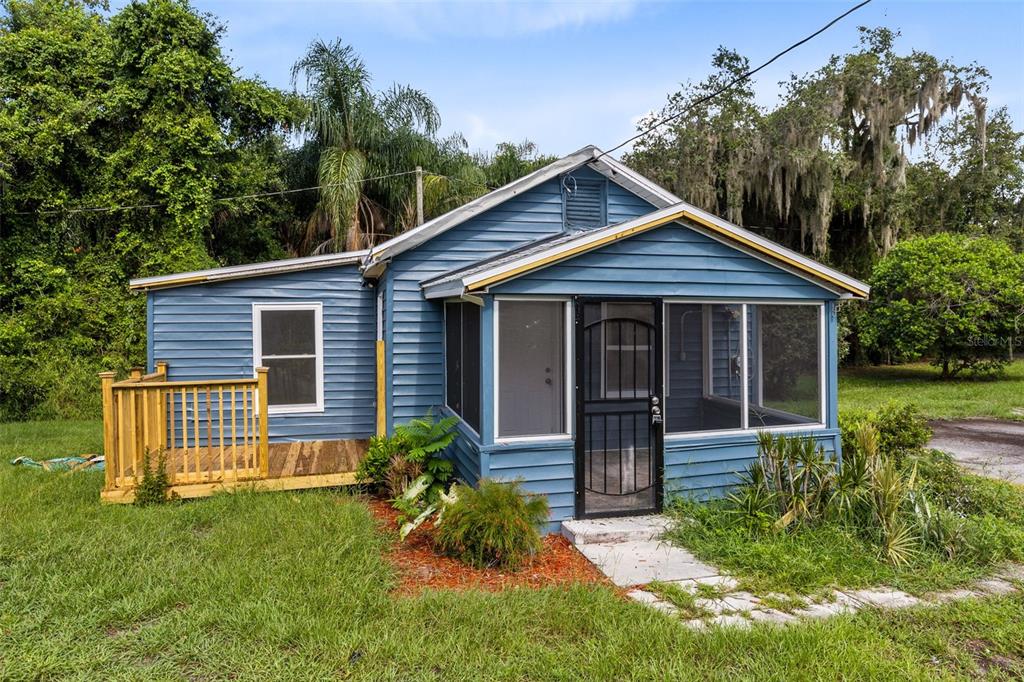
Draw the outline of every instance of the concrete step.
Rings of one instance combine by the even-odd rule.
[[[616,585],[623,587],[648,584],[653,581],[673,581],[698,579],[719,575],[716,568],[699,561],[687,550],[655,540],[586,544],[577,548]]]
[[[568,540],[578,547],[585,545],[630,542],[640,542],[658,540],[669,525],[669,519],[662,515],[648,515],[644,516],[621,517],[598,519],[572,520],[562,521],[561,532]]]

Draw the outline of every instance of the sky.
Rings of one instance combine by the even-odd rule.
[[[710,56],[720,44],[739,50],[754,66],[817,29],[855,4],[855,0],[836,2],[505,2],[346,2],[319,0],[192,0],[197,9],[210,12],[227,26],[223,44],[240,75],[261,78],[276,87],[291,88],[290,68],[314,39],[343,39],[360,53],[380,89],[399,82],[424,90],[440,108],[443,134],[461,132],[473,150],[491,150],[497,142],[531,140],[545,153],[563,155],[591,143],[607,150],[634,134],[639,118],[659,109],[682,82],[702,80],[710,71]],[[790,53],[755,77],[758,102],[768,107],[776,101],[781,80],[819,68],[831,55],[848,52],[858,44],[858,26],[885,26],[902,32],[896,47],[902,53],[915,48],[959,64],[978,62],[991,71],[990,108],[1007,106],[1018,128],[1024,128],[1024,2],[917,2],[875,0],[812,41]]]

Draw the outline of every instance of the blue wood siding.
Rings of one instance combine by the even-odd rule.
[[[392,364],[388,376],[391,405],[388,413],[392,424],[406,422],[443,403],[443,357],[442,306],[440,302],[424,300],[420,287],[422,281],[546,236],[563,231],[562,191],[558,180],[552,180],[516,197],[436,237],[415,249],[399,255],[390,265],[386,274],[392,324],[388,338],[389,358]],[[631,213],[630,218],[653,210],[650,204],[630,195],[612,183],[608,191],[610,209],[614,198],[615,216],[620,219]],[[575,172],[585,178],[602,177],[588,169]]]
[[[666,501],[675,496],[704,500],[723,496],[737,482],[739,474],[747,470],[756,457],[757,447],[756,432],[750,431],[733,434],[681,439],[666,437],[664,458],[665,468],[665,481],[664,486]],[[806,432],[814,437],[829,456],[835,457],[839,451],[839,436],[837,428]]]
[[[485,474],[495,480],[506,481],[521,480],[525,491],[546,495],[550,510],[548,531],[555,531],[562,520],[573,518],[575,511],[574,457],[574,442],[564,439],[547,442],[496,444],[483,447],[488,467]]]
[[[564,262],[541,269],[492,288],[492,293],[618,295],[634,295],[676,297],[706,297],[731,300],[758,298],[787,299],[834,299],[834,293],[690,229],[673,223],[614,243]]]
[[[458,434],[456,439],[448,449],[446,456],[453,461],[458,477],[471,485],[476,485],[481,475],[481,459],[480,450],[481,446],[479,436],[463,422],[460,420],[457,426]],[[441,414],[445,416],[455,416],[451,410],[445,407],[441,409]]]
[[[154,291],[148,294],[152,320],[148,364],[160,360],[167,361],[170,380],[187,380],[253,377],[253,303],[320,302],[323,308],[324,362],[324,412],[270,415],[269,433],[273,441],[360,439],[375,433],[375,312],[374,289],[364,286],[358,268],[354,265]]]

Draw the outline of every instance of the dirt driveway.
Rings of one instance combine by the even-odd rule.
[[[934,434],[929,447],[948,452],[959,462],[972,471],[987,476],[1024,484],[1024,422],[1019,422],[985,419],[962,420],[929,422]]]

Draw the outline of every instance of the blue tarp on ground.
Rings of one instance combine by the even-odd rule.
[[[49,471],[67,471],[91,469],[104,470],[104,457],[96,456],[90,458],[74,456],[55,458],[41,461],[37,461],[31,458],[22,456],[11,461],[12,465],[43,469]]]

